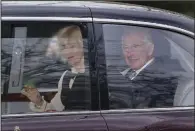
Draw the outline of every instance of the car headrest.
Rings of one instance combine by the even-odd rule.
[[[174,98],[174,106],[193,106],[194,104],[194,80],[192,79],[193,80],[185,79],[181,79],[177,88],[176,91]]]
[[[162,33],[158,31],[152,30],[151,32],[152,40],[154,44],[154,57],[171,57],[170,43],[169,42],[165,37],[164,38]]]

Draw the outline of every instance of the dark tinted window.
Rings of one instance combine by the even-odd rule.
[[[129,108],[151,108],[181,106],[190,106],[194,105],[194,41],[192,38],[173,32],[155,29],[134,26],[103,24],[103,34],[105,46],[105,51],[107,74],[107,84],[109,92],[109,103],[110,109]]]
[[[49,104],[56,94],[59,89],[59,81],[65,71],[69,71],[71,75],[73,67],[77,68],[76,65],[71,65],[71,62],[75,63],[75,61],[79,63],[78,59],[82,59],[84,62],[84,66],[79,68],[84,68],[85,71],[69,80],[67,73],[62,79],[62,88],[65,88],[62,95],[58,97],[61,102],[55,99],[53,106],[58,106],[58,103],[62,103],[65,108],[60,111],[85,110],[90,110],[90,85],[88,55],[88,32],[87,23],[77,23],[33,22],[2,22],[2,32],[1,55],[1,71],[2,103],[2,114],[21,113],[27,113],[34,112],[29,107],[29,99],[25,96],[20,93],[26,83],[34,84],[33,85],[41,94]],[[65,45],[60,46],[59,42],[60,40],[56,38],[60,31],[63,32],[65,28],[72,26],[78,26],[81,32],[82,38],[79,42],[82,48],[79,50],[74,46],[76,46],[73,41],[73,45],[68,45],[69,52],[65,51]],[[78,54],[79,51],[82,55]],[[80,58],[83,54],[84,57]],[[55,111],[58,111],[57,107]],[[61,38],[63,39],[63,35]],[[69,91],[68,86],[70,89]]]

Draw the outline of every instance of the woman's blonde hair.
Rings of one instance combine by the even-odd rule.
[[[47,50],[46,55],[49,56],[53,55],[57,57],[60,57],[60,52],[61,48],[64,44],[67,45],[65,44],[70,44],[73,42],[71,41],[76,41],[76,43],[81,45],[82,47],[83,45],[83,40],[81,30],[79,26],[75,25],[70,25],[72,26],[65,27],[59,30],[52,38],[50,42]]]
[[[58,40],[59,47],[65,44],[65,45],[67,44],[71,44],[72,42],[76,43],[75,42],[78,44],[82,44],[83,40],[81,31],[79,26],[73,25],[71,26],[69,26],[62,29],[56,34],[56,36]]]

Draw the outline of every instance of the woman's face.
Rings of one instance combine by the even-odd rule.
[[[83,51],[83,44],[81,40],[80,42],[77,40],[68,40],[66,44],[65,41],[61,46],[61,53],[63,54],[61,54],[63,58],[65,58],[71,66],[75,66],[79,63],[80,63],[81,60],[84,54]]]

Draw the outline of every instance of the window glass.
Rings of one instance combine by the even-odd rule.
[[[194,106],[194,41],[192,38],[173,32],[162,30],[133,26],[121,25],[103,24],[103,32],[105,47],[105,51],[107,79],[107,84],[109,92],[109,105],[110,109],[122,109],[129,108],[133,109],[152,108],[162,108],[184,106]]]
[[[1,78],[2,110],[2,114],[6,114],[25,113],[66,111],[85,110],[90,110],[90,104],[91,100],[90,95],[90,81],[89,74],[88,51],[88,34],[87,23],[65,23],[35,22],[3,22],[2,26],[1,63]]]

